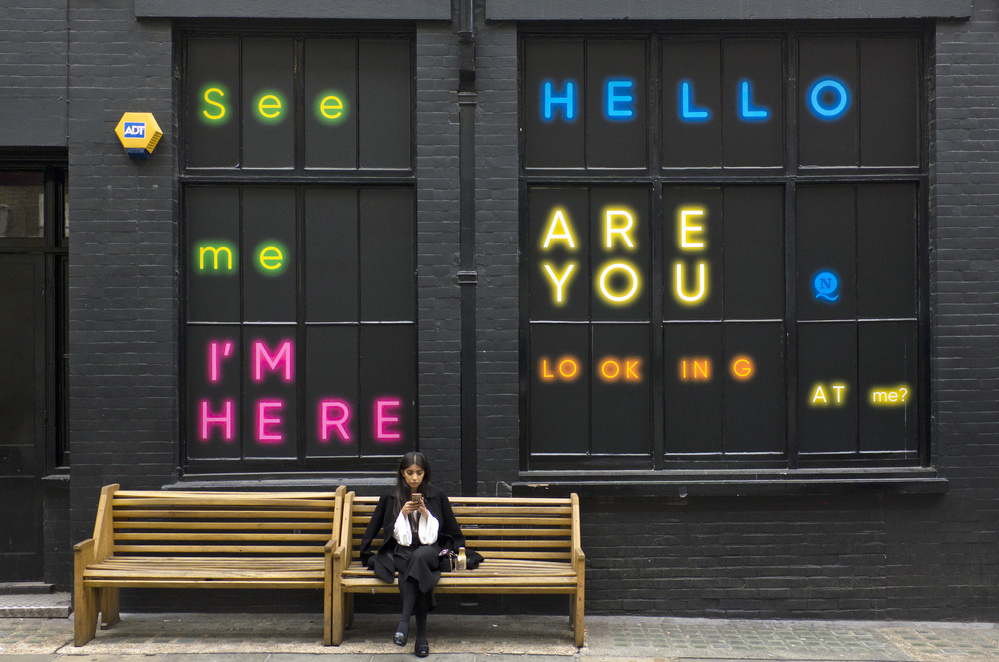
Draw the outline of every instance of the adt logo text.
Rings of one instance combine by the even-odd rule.
[[[125,122],[123,134],[125,138],[145,138],[145,123],[141,122]]]

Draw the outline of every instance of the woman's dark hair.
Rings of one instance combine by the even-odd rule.
[[[426,495],[431,483],[431,473],[430,464],[425,455],[420,452],[409,452],[402,456],[397,472],[397,482],[395,492],[397,514],[401,509],[403,504],[411,499],[412,495],[410,488],[403,475],[404,470],[413,465],[417,465],[424,470],[424,474],[423,479],[419,487],[419,492]]]

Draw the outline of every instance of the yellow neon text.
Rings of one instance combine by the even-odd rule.
[[[623,359],[619,359],[615,357],[606,357],[599,363],[598,372],[601,379],[606,382],[611,383],[619,381],[636,382],[642,381],[641,371],[642,359],[635,357],[628,357]]]
[[[684,264],[679,261],[675,263],[675,291],[678,301],[690,305],[694,305],[704,299],[707,293],[707,262],[700,262],[697,264],[698,270],[698,277],[699,283],[697,293],[692,295],[687,293],[685,289]]]
[[[223,251],[227,256],[227,269],[231,270],[233,267],[233,256],[232,252],[229,248],[224,246],[218,247],[208,246],[200,247],[199,256],[199,269],[203,270],[205,267],[205,262],[204,257],[207,252],[212,252],[214,260],[213,268],[218,271],[219,265],[219,256]]]
[[[631,213],[627,210],[621,209],[607,209],[605,212],[605,223],[606,249],[612,249],[615,235],[618,235],[628,249],[634,249],[635,246],[629,234],[634,225],[634,220]],[[614,218],[624,218],[623,225],[615,226]]]
[[[875,387],[870,390],[870,401],[872,405],[882,407],[904,406],[906,403],[906,399],[910,392],[908,387],[904,384],[893,387],[889,387],[885,386]]]
[[[751,356],[745,355],[739,355],[734,358],[730,364],[730,373],[735,380],[740,381],[748,381],[755,375],[755,364]]]
[[[574,268],[575,263],[568,263],[561,275],[556,274],[551,264],[545,262],[542,266],[548,274],[555,286],[555,295],[554,299],[555,303],[559,304],[563,303],[563,287],[567,282]]]
[[[258,103],[258,112],[264,117],[270,119],[277,118],[281,113],[281,100],[275,95],[268,94],[261,97]]]
[[[579,363],[575,357],[566,355],[558,359],[553,371],[548,358],[544,357],[539,361],[540,380],[548,382],[557,381],[573,381],[579,376]]]
[[[548,249],[552,241],[565,241],[569,248],[575,249],[576,246],[569,222],[566,219],[561,209],[557,209],[554,214],[550,222],[542,247]],[[558,232],[555,231],[558,227]]]
[[[704,226],[700,225],[688,225],[688,217],[693,216],[704,216],[704,209],[691,208],[693,209],[681,209],[679,213],[678,234],[678,244],[681,249],[686,250],[692,250],[697,249],[702,251],[705,247],[705,243],[700,236],[691,237],[691,233],[699,233],[704,231]]]
[[[710,358],[702,357],[685,357],[680,360],[678,367],[678,373],[680,381],[710,381],[712,370],[712,362]]]
[[[623,262],[616,262],[608,265],[604,267],[599,276],[598,283],[599,290],[603,297],[611,303],[622,304],[633,298],[637,293],[639,289],[640,279],[636,269],[633,266]],[[617,271],[621,271],[625,273],[630,280],[630,289],[625,293],[612,293],[608,288],[607,280],[609,276]]]
[[[342,116],[344,106],[342,100],[338,97],[334,95],[330,95],[323,98],[320,102],[319,109],[323,116],[329,119],[336,119]],[[329,111],[335,111],[332,115]]]
[[[845,397],[847,388],[847,384],[837,383],[833,383],[826,385],[822,383],[816,383],[812,391],[812,395],[810,401],[811,406],[842,406],[845,402]],[[829,392],[828,396],[824,386],[828,388]]]
[[[259,257],[259,261],[262,267],[269,270],[279,269],[282,265],[283,255],[280,249],[275,246],[266,246],[260,252]]]
[[[209,95],[215,93],[220,97],[224,97],[224,93],[221,89],[213,87],[206,90],[204,94],[204,98],[205,102],[214,106],[218,107],[219,111],[216,115],[209,114],[208,109],[202,111],[205,117],[211,120],[220,120],[225,116],[226,110],[225,106],[218,101],[209,98]]]

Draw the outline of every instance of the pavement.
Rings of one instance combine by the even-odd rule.
[[[613,615],[586,615],[586,644],[576,649],[567,616],[500,616],[436,613],[430,615],[431,658],[443,662],[917,662],[999,662],[999,624],[874,621],[739,620]],[[390,642],[397,616],[390,614],[357,614],[340,647],[322,646],[322,619],[320,614],[283,614],[123,613],[121,622],[108,630],[98,630],[96,638],[81,648],[73,646],[73,616],[26,617],[0,610],[0,662],[314,662],[332,656],[338,662],[407,662],[415,659],[411,645],[400,649]],[[67,593],[49,598],[68,601]]]

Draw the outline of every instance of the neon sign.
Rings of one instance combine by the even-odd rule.
[[[906,399],[910,393],[909,385],[901,384],[896,386],[876,386],[870,389],[869,394],[870,404],[876,407],[904,407],[906,404]]]
[[[295,340],[287,337],[272,344],[262,340],[250,341],[248,351],[249,363],[246,377],[253,383],[264,387],[268,384],[294,384]],[[252,413],[252,428],[249,432],[252,440],[265,446],[277,446],[293,442],[286,430],[286,419],[295,414],[287,399],[279,395],[269,395],[249,399],[244,403]],[[205,444],[216,438],[230,443],[236,438],[239,407],[235,398],[223,397],[219,400],[205,397],[196,402],[195,425],[198,439]],[[354,419],[357,405],[348,398],[331,394],[318,398],[315,405],[317,416],[317,438],[320,444],[335,441],[350,443],[356,438]],[[403,399],[397,395],[383,394],[371,398],[371,436],[376,442],[393,444],[403,440]],[[223,338],[207,341],[205,348],[205,380],[209,386],[223,387],[227,364],[238,360],[237,341]]]
[[[201,88],[197,115],[204,124],[215,126],[227,124],[232,116],[230,105],[236,102],[227,87],[219,82],[210,82]],[[275,89],[262,89],[254,96],[251,105],[251,116],[262,124],[275,124],[283,122],[289,115],[289,105],[284,93]],[[336,90],[325,90],[315,96],[313,104],[315,116],[323,123],[333,125],[340,124],[349,117],[349,103],[346,95]]]

